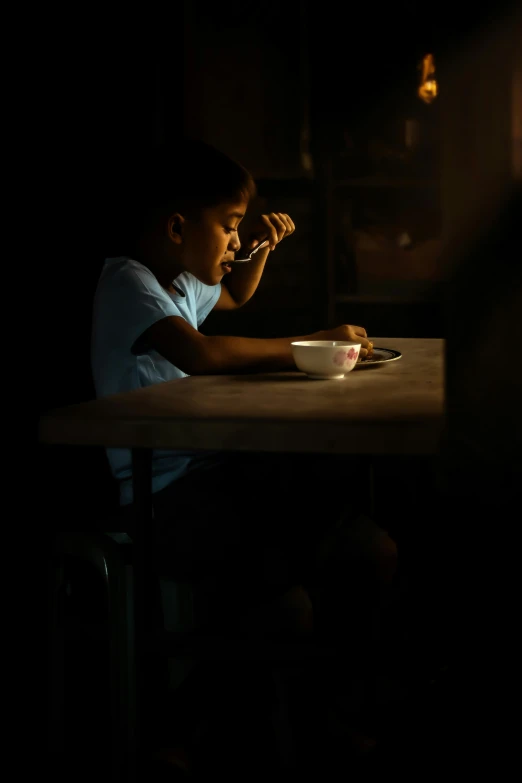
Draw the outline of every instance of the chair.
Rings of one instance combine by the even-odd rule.
[[[151,738],[147,733],[147,693],[151,699],[166,683],[166,665],[170,656],[180,661],[197,662],[212,660],[233,661],[249,665],[252,672],[262,669],[272,690],[265,694],[276,701],[272,712],[272,729],[282,769],[294,769],[295,757],[283,670],[289,664],[294,665],[297,655],[331,655],[332,651],[267,642],[261,644],[258,640],[210,635],[198,627],[195,609],[198,596],[196,585],[183,581],[161,583],[161,578],[151,566],[146,536],[138,528],[130,534],[122,529],[121,516],[117,511],[113,516],[96,520],[96,532],[58,532],[52,544],[52,561],[50,589],[51,639],[51,724],[54,730],[53,743],[55,755],[63,754],[64,688],[64,630],[60,612],[64,594],[64,564],[71,559],[88,564],[103,581],[106,587],[109,658],[111,755],[112,781],[133,781],[142,769]],[[171,597],[169,617],[166,623],[164,602],[168,591]],[[141,468],[135,463],[135,475]],[[142,468],[149,470],[146,460]]]

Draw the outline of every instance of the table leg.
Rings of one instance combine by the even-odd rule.
[[[134,554],[133,558],[134,582],[133,586],[135,655],[134,665],[135,671],[134,681],[135,685],[134,699],[135,715],[135,768],[130,770],[130,780],[134,776],[139,780],[143,779],[146,746],[146,722],[144,718],[146,713],[144,701],[146,693],[146,654],[147,636],[151,629],[148,620],[151,610],[148,594],[152,583],[150,572],[151,562],[151,543],[153,531],[153,519],[151,475],[152,453],[150,449],[133,448],[132,454],[133,499],[134,515]]]

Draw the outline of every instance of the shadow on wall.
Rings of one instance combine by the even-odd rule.
[[[500,201],[484,227],[483,213],[473,236],[459,244],[467,249],[454,255],[453,273],[447,292],[446,313],[448,335],[446,361],[450,472],[454,490],[474,497],[478,480],[482,499],[497,507],[515,499],[515,487],[522,478],[522,418],[518,415],[522,396],[522,377],[517,354],[522,341],[522,240],[520,217],[522,213],[522,184],[518,183]]]

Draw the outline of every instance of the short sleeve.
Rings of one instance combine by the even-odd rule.
[[[176,304],[158,282],[154,275],[142,265],[131,262],[106,269],[103,280],[98,287],[94,305],[94,319],[108,343],[119,346],[121,350],[130,349],[138,338],[151,326],[159,320],[169,316],[184,316]]]

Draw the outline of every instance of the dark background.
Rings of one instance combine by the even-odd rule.
[[[293,2],[215,5],[184,2],[116,14],[74,10],[68,15],[48,10],[44,18],[32,20],[31,66],[21,81],[20,104],[28,116],[28,162],[22,187],[35,209],[25,213],[23,262],[17,267],[36,298],[36,315],[31,308],[32,349],[36,355],[35,413],[93,398],[89,352],[92,295],[107,251],[106,220],[118,199],[122,167],[128,170],[141,150],[182,129],[221,147],[251,168],[267,205],[294,216],[299,231],[271,259],[259,291],[243,312],[209,319],[204,328],[264,336],[304,333],[331,325],[326,296],[325,223],[322,170],[346,122],[363,138],[368,129],[410,112],[418,60],[429,50],[436,53],[440,76],[445,162],[441,175],[444,234],[449,260],[442,296],[433,304],[347,305],[336,322],[362,323],[372,335],[448,338],[448,447],[443,460],[449,477],[444,515],[457,520],[452,543],[466,587],[456,598],[461,634],[473,624],[473,643],[464,647],[468,667],[451,711],[463,716],[463,736],[477,748],[477,736],[486,744],[507,724],[497,701],[476,727],[471,718],[473,706],[484,707],[497,683],[508,701],[514,685],[502,678],[502,662],[512,648],[508,633],[513,627],[513,586],[501,580],[520,573],[517,561],[504,568],[517,526],[520,472],[520,376],[517,347],[520,343],[520,218],[515,210],[491,228],[501,202],[491,183],[506,173],[511,132],[508,89],[511,49],[489,41],[496,20],[514,5],[506,3],[488,9],[451,3],[340,4]],[[66,523],[69,529],[117,502],[101,449],[39,449],[36,459],[37,496],[51,526]],[[411,465],[384,466],[393,498],[413,497]],[[301,164],[303,118],[307,118],[315,177],[306,176]],[[495,667],[485,658],[493,648]],[[481,201],[486,211],[472,211]]]
[[[298,334],[327,326],[324,214],[321,210],[321,170],[325,144],[335,150],[336,135],[347,121],[361,135],[368,125],[403,116],[418,79],[416,64],[426,51],[436,51],[440,70],[501,9],[463,13],[450,3],[421,7],[415,3],[395,3],[390,6],[294,2],[267,2],[259,6],[172,3],[155,12],[145,9],[120,15],[76,15],[65,20],[58,34],[53,18],[46,17],[38,43],[31,88],[31,113],[35,127],[35,157],[30,186],[36,188],[36,223],[41,217],[45,232],[32,247],[39,312],[40,356],[47,380],[40,391],[40,410],[92,396],[88,358],[92,294],[107,250],[104,222],[119,194],[121,167],[132,170],[132,161],[141,150],[182,129],[218,145],[243,162],[256,176],[266,205],[294,215],[298,231],[269,266],[258,296],[234,319],[214,319],[230,331],[265,335]],[[370,333],[394,336],[440,336],[443,328],[438,311],[407,319],[405,307],[385,315],[386,305],[369,311],[357,305],[338,314],[336,322],[364,323]],[[308,117],[309,146],[314,162],[314,178],[305,177],[299,162],[303,116]]]
[[[33,21],[32,68],[19,94],[33,130],[23,188],[34,196],[35,211],[25,217],[24,262],[19,268],[35,289],[37,380],[37,413],[94,397],[89,360],[92,297],[104,258],[113,251],[108,242],[111,215],[118,203],[123,181],[140,152],[182,130],[215,144],[244,163],[257,179],[263,208],[289,212],[296,222],[297,232],[273,254],[255,298],[237,313],[212,314],[203,327],[208,331],[263,336],[304,334],[343,322],[364,325],[370,335],[410,337],[446,337],[452,309],[446,302],[452,263],[489,267],[492,258],[474,258],[466,228],[471,219],[476,242],[494,215],[500,201],[491,188],[498,173],[500,185],[511,176],[511,89],[514,25],[495,37],[496,22],[515,9],[513,2],[465,11],[456,4],[396,3],[392,5],[292,2],[253,6],[186,2],[122,13],[76,13],[59,22],[51,13]],[[393,129],[404,117],[424,111],[414,93],[418,80],[417,64],[425,52],[434,51],[441,90],[439,115],[440,145],[443,151],[440,198],[445,246],[443,279],[429,281],[422,301],[340,303],[333,315],[328,303],[326,165],[338,155],[343,127],[361,139],[380,126]],[[80,496],[89,509],[116,498],[102,450],[38,450],[39,494],[66,508]],[[478,298],[469,299],[464,281],[458,294],[459,330],[469,331],[484,312]],[[302,167],[302,150],[311,153],[313,176]],[[484,202],[486,206],[479,221],[473,210]],[[509,265],[516,256],[508,253],[504,261]]]

